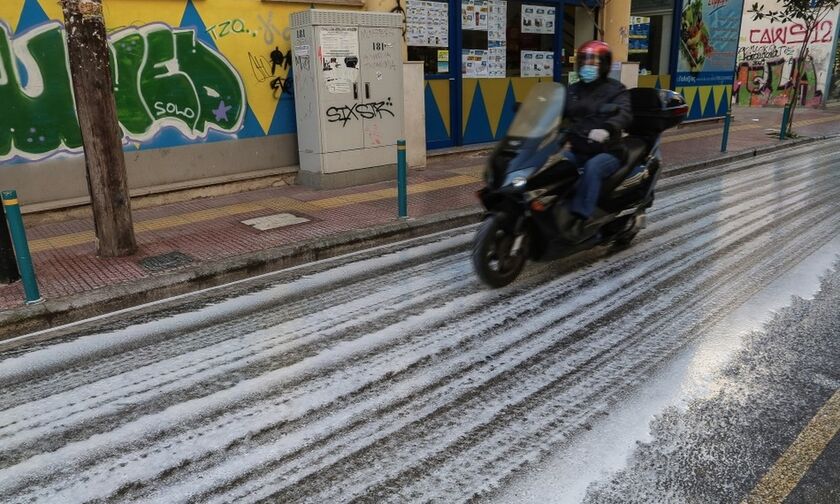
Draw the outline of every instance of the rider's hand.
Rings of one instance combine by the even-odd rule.
[[[610,137],[610,133],[605,129],[594,129],[589,132],[588,139],[599,143],[603,143],[607,141]]]

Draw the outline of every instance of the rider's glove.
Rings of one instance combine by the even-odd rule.
[[[610,132],[605,129],[594,129],[589,132],[588,139],[599,143],[603,143],[607,141],[610,137]]]

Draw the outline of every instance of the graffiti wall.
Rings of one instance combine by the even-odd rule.
[[[309,4],[268,3],[257,0],[104,0],[115,96],[126,151],[140,150],[295,133],[294,104],[290,91],[289,13],[309,8]],[[81,157],[81,140],[74,106],[61,9],[55,0],[1,0],[0,5],[0,133],[0,163],[13,164],[40,161],[48,158]]]
[[[801,77],[797,80],[794,74],[797,65],[800,47],[805,38],[805,27],[800,23],[771,23],[767,20],[754,21],[751,14],[745,12],[741,31],[736,70],[735,93],[739,104],[753,106],[784,106],[787,101],[788,90],[795,85],[799,86],[801,105],[818,106],[824,102],[830,84],[832,55],[837,30],[838,12],[836,9],[820,22],[810,39],[809,53],[805,60]],[[770,0],[765,6],[770,10],[778,10],[782,3]]]

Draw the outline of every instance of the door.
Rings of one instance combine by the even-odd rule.
[[[361,77],[359,67],[359,29],[355,27],[321,26],[316,29],[316,45],[317,85],[319,89],[324,144],[322,152],[336,152],[360,149],[364,147],[363,126],[359,113],[361,102]]]
[[[459,14],[460,2],[450,2],[446,0],[432,0],[411,3],[406,13],[407,27],[406,37],[409,61],[423,61],[425,74],[424,93],[426,141],[428,149],[449,147],[460,141],[460,79],[461,63],[458,51],[459,43],[456,39],[460,32],[461,17]]]
[[[357,108],[357,113],[363,124],[364,146],[368,148],[395,145],[398,139],[403,138],[403,74],[401,48],[401,30],[393,28],[381,28],[361,27],[360,31],[361,81],[361,101]]]

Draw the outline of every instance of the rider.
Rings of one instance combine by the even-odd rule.
[[[571,152],[565,152],[566,157],[576,164],[581,172],[577,187],[568,209],[574,219],[567,229],[568,238],[579,242],[595,232],[588,228],[599,197],[602,181],[617,171],[621,167],[622,150],[619,144],[623,130],[629,126],[632,120],[630,100],[626,88],[619,81],[607,77],[612,61],[612,53],[607,43],[599,41],[588,41],[577,50],[576,61],[580,80],[569,87],[565,115],[570,133]]]

